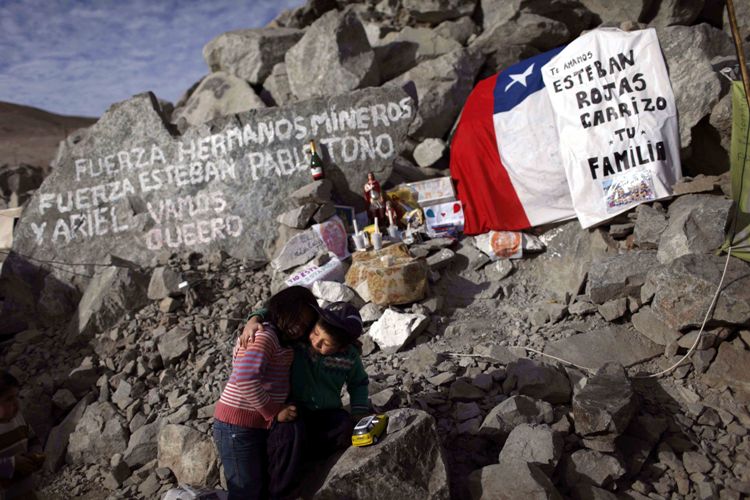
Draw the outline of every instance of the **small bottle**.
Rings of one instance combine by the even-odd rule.
[[[310,142],[310,150],[311,154],[310,163],[310,168],[313,180],[320,180],[324,178],[323,164],[322,160],[316,151],[316,147],[315,143],[312,139]]]

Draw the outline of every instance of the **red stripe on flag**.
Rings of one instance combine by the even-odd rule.
[[[522,205],[516,194],[507,172],[500,159],[493,121],[494,99],[493,94],[498,74],[479,82],[469,96],[465,105],[455,134],[451,144],[450,163],[451,176],[455,184],[458,198],[463,204],[465,223],[464,232],[469,235],[480,234],[493,230],[518,230],[528,228],[530,224]]]

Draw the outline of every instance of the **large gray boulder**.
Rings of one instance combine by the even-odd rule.
[[[290,86],[288,74],[285,63],[281,62],[274,66],[271,73],[266,79],[263,84],[264,92],[260,93],[262,97],[270,101],[272,105],[284,106],[294,101],[295,98]]]
[[[571,392],[571,385],[565,371],[554,366],[523,358],[509,364],[506,370],[506,384],[510,385],[514,381],[514,386],[520,394],[546,401],[552,404],[564,404],[570,402]]]
[[[645,281],[648,272],[659,264],[656,258],[656,252],[650,251],[635,251],[620,255],[612,256],[596,261],[592,264],[588,274],[587,293],[593,303],[601,304],[614,299],[628,296],[639,297],[641,287]]]
[[[203,49],[203,57],[212,72],[222,71],[235,76],[252,84],[260,84],[270,75],[274,66],[278,63],[283,62],[286,52],[302,38],[304,32],[298,29],[286,28],[259,28],[233,31],[221,34],[206,44]]]
[[[180,286],[183,281],[183,276],[179,273],[170,268],[161,266],[154,269],[151,275],[148,287],[147,295],[150,300],[159,300],[171,296],[182,295],[184,291]]]
[[[572,408],[576,432],[581,436],[586,447],[600,451],[615,452],[615,439],[626,430],[637,409],[637,403],[636,396],[624,370],[622,366],[617,364],[607,364],[602,367],[592,376],[588,378],[585,386],[573,396]]]
[[[668,265],[654,269],[649,275],[642,289],[642,297],[647,298],[653,296],[651,307],[653,311],[665,324],[674,329],[682,331],[700,326],[720,281],[726,260],[725,256],[689,254],[677,258]],[[746,325],[750,318],[750,265],[735,258],[730,258],[724,283],[707,326],[722,325]]]
[[[149,302],[147,295],[149,277],[135,265],[124,260],[111,258],[110,261],[113,265],[99,269],[88,285],[79,303],[71,328],[73,335],[79,334],[85,336],[104,331],[113,326],[124,317],[139,310]]]
[[[93,396],[90,396],[77,402],[73,409],[67,414],[61,423],[51,429],[44,447],[44,452],[46,456],[44,465],[46,470],[52,472],[56,472],[65,462],[66,453],[71,434],[75,431],[77,426],[84,414],[88,405],[92,402]]]
[[[469,479],[469,487],[472,500],[515,500],[521,498],[528,500],[563,500],[562,496],[557,490],[548,476],[535,465],[521,461],[512,461],[487,466],[470,474]]]
[[[709,115],[721,96],[722,92],[721,77],[712,65],[712,59],[718,56],[731,56],[734,52],[731,41],[725,33],[707,24],[694,26],[672,26],[657,30],[661,46],[669,72],[670,80],[674,93],[679,120],[681,148],[685,149],[690,146],[692,141],[691,131],[705,116]]]
[[[697,19],[705,5],[705,0],[661,0],[652,4],[657,8],[655,16],[649,23],[655,26],[690,25]]]
[[[610,362],[615,362],[627,367],[649,360],[663,353],[664,348],[639,334],[621,326],[612,325],[607,327],[596,329],[560,340],[548,343],[544,352],[589,368],[597,369]]]
[[[502,25],[527,14],[546,17],[564,23],[572,36],[576,36],[585,29],[589,28],[594,20],[592,13],[577,0],[559,0],[551,2],[532,0],[512,0],[500,2],[493,0],[481,0],[481,6],[483,17],[483,26],[485,31],[489,31],[495,26]]]
[[[158,438],[162,423],[159,419],[153,422],[142,426],[134,431],[130,436],[127,448],[123,453],[123,459],[131,469],[140,467],[157,458],[158,452]]]
[[[666,229],[668,224],[665,211],[661,206],[657,207],[653,207],[649,205],[640,205],[636,207],[635,212],[637,216],[634,229],[634,242],[639,248],[646,249],[657,249],[662,234]]]
[[[554,416],[552,406],[544,401],[538,401],[526,396],[519,395],[510,397],[493,408],[484,419],[479,430],[479,434],[503,443],[514,428],[521,424],[551,424]]]
[[[474,45],[479,47],[485,53],[494,52],[502,50],[502,46],[513,45],[530,45],[542,51],[548,50],[567,42],[572,38],[571,32],[564,23],[548,17],[528,12],[522,12],[516,17],[503,23],[493,25],[485,30],[478,38]]]
[[[390,500],[394,498],[449,499],[448,476],[434,419],[423,411],[411,409],[401,409],[388,412],[389,422],[387,433],[377,446],[360,448],[350,447],[342,455],[328,473],[323,484],[313,497],[322,500],[334,500],[344,498],[365,498],[373,500]]]
[[[158,467],[165,467],[170,469],[179,483],[195,485],[203,485],[210,484],[218,478],[218,457],[215,445],[210,436],[183,425],[169,424],[161,428],[158,435]]]
[[[460,45],[465,45],[468,40],[477,30],[477,26],[470,17],[462,17],[455,20],[448,20],[441,23],[435,28],[433,30],[437,35],[457,41]]]
[[[361,190],[369,170],[382,181],[388,178],[416,110],[411,99],[399,88],[363,90],[334,98],[310,100],[284,108],[253,110],[192,127],[183,136],[175,137],[162,118],[154,95],[142,94],[112,106],[90,130],[86,137],[72,147],[30,201],[15,231],[14,250],[37,259],[102,264],[109,253],[143,266],[153,266],[160,257],[182,251],[212,252],[221,250],[234,257],[263,262],[270,258],[279,231],[275,216],[288,209],[288,195],[311,180],[304,151],[310,139],[318,139],[326,168],[326,174],[343,203],[362,205]],[[84,275],[91,271],[84,265],[50,271],[64,283],[72,280],[70,270]]]
[[[184,327],[179,325],[166,332],[156,338],[157,348],[165,366],[178,362],[189,353],[193,345],[195,333],[192,327]]]
[[[551,477],[562,455],[564,443],[562,435],[553,431],[548,425],[538,425],[520,424],[512,430],[501,450],[499,457],[500,464],[509,464],[515,461],[535,465],[546,474]]]
[[[389,80],[401,74],[426,60],[433,59],[457,49],[461,48],[461,44],[452,39],[443,37],[433,30],[425,28],[415,28],[407,26],[400,31],[387,34],[374,49],[379,62],[381,79]]]
[[[459,49],[434,59],[423,62],[390,82],[388,86],[402,86],[408,92],[416,92],[420,122],[415,120],[409,134],[418,139],[430,137],[442,138],[448,133],[473,87],[475,77],[483,62],[483,55],[476,50],[466,49]]]
[[[581,3],[598,17],[602,23],[609,24],[619,24],[626,21],[641,21],[646,17],[648,8],[649,8],[652,0],[632,0],[627,2],[623,2],[616,0],[581,0]]]
[[[733,202],[722,197],[709,195],[688,195],[679,198],[670,205],[668,226],[661,236],[657,256],[660,263],[668,263],[680,256],[693,253],[700,254],[706,254],[714,252],[724,243],[726,230],[730,221],[731,210]]]
[[[679,340],[681,336],[680,332],[666,324],[663,321],[658,315],[654,313],[650,306],[645,306],[632,315],[631,319],[634,329],[656,344],[664,346]]]
[[[727,388],[731,389],[735,399],[744,404],[750,403],[750,375],[747,368],[750,361],[750,352],[736,343],[723,342],[720,346],[717,355],[702,380],[708,385],[721,391]]]
[[[577,296],[585,282],[587,274],[593,262],[615,252],[614,245],[609,239],[606,233],[600,229],[586,230],[582,229],[577,221],[572,221],[547,232],[540,238],[547,248],[546,252],[530,263],[522,262],[521,266],[526,267],[539,284],[560,299],[572,296]]]
[[[338,95],[352,90],[379,84],[379,77],[375,54],[370,45],[361,22],[353,11],[349,10],[343,12],[329,11],[309,27],[302,38],[286,53],[285,60],[291,90],[298,99]]]
[[[184,105],[174,110],[172,117],[172,122],[176,123],[181,130],[210,121],[214,119],[239,113],[253,109],[264,108],[265,104],[246,81],[225,72],[216,72],[205,77],[191,94]]]
[[[124,420],[113,405],[107,402],[95,402],[87,407],[83,415],[80,419],[74,431],[70,436],[67,451],[67,462],[74,465],[91,464],[107,461],[116,453],[120,453],[127,447],[129,436]]]
[[[402,0],[402,6],[416,21],[436,24],[449,19],[454,19],[463,16],[468,16],[472,14],[476,6],[477,0]]]
[[[41,325],[58,325],[66,322],[74,315],[82,293],[71,283],[72,277],[69,272],[66,277],[61,273],[54,274],[53,270],[41,270],[38,263],[12,251],[4,259],[0,273],[0,294],[5,298],[2,309],[3,321],[0,325],[0,334],[7,335],[20,332],[28,328],[28,319],[34,317]],[[15,238],[19,237],[17,230]]]
[[[608,488],[614,486],[614,482],[625,474],[625,470],[623,466],[617,458],[613,456],[604,454],[593,450],[581,449],[566,457],[564,461],[564,476],[566,484],[571,487],[580,483],[587,483],[604,488]]]

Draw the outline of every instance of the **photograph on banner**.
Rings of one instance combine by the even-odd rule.
[[[599,28],[586,33],[568,45],[542,68],[542,73],[555,114],[562,160],[571,194],[574,209],[582,227],[587,228],[604,221],[637,205],[671,196],[673,186],[681,176],[679,131],[674,96],[655,30],[651,28],[630,32],[612,28]]]
[[[517,259],[523,257],[523,233],[512,231],[492,231],[479,235],[475,237],[475,243],[478,249],[490,257],[492,261],[503,259]]]
[[[348,235],[343,222],[338,216],[333,216],[326,221],[312,226],[312,230],[315,232],[325,245],[327,249],[335,254],[339,259],[343,260],[347,258],[351,255],[348,248]]]

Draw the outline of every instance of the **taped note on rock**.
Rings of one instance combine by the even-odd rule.
[[[642,203],[671,196],[673,185],[681,176],[677,114],[673,93],[655,30],[651,28],[628,33],[614,28],[595,29],[573,41],[542,68],[543,78],[555,112],[563,164],[571,193],[574,209],[582,227],[587,228]]]

